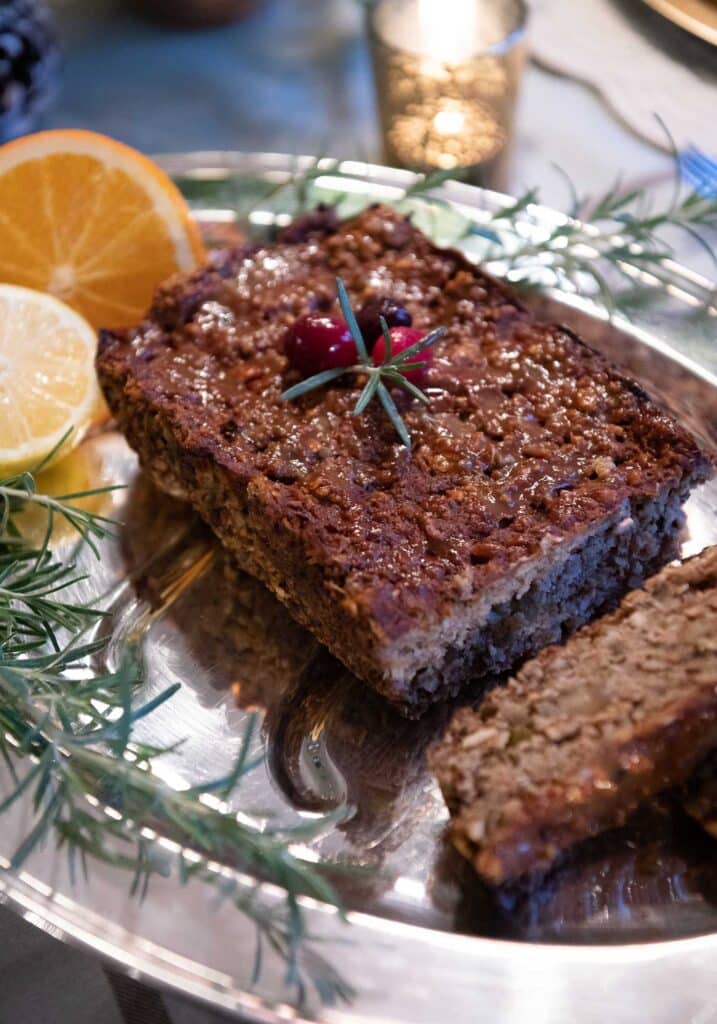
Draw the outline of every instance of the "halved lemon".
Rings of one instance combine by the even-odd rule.
[[[93,326],[118,327],[134,324],[145,314],[156,286],[173,273],[193,269],[204,255],[198,229],[181,194],[163,171],[142,154],[110,138],[85,130],[53,130],[28,136],[0,147],[0,280],[55,294],[83,315]]]
[[[6,476],[30,468],[42,460],[70,430],[71,434],[61,452],[66,452],[78,442],[95,416],[100,395],[93,366],[97,339],[94,329],[81,315],[53,296],[19,286],[0,284],[0,476]]]

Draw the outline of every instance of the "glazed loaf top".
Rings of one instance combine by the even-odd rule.
[[[709,465],[692,438],[637,385],[563,327],[538,323],[503,286],[479,271],[458,252],[437,248],[407,220],[387,208],[375,207],[341,224],[293,233],[280,242],[215,255],[205,268],[161,287],[145,322],[129,332],[103,332],[98,359],[99,374],[114,402],[139,402],[167,423],[184,459],[222,466],[240,490],[251,484],[269,517],[298,536],[307,561],[321,566],[327,584],[348,608],[372,621],[388,639],[444,614],[453,602],[468,600],[553,541],[569,539],[618,511],[626,498],[653,497],[661,487],[707,476]],[[373,295],[390,296],[409,310],[418,329],[447,328],[427,375],[428,409],[403,394],[395,396],[414,442],[412,451],[403,448],[379,403],[372,403],[360,417],[351,416],[362,382],[350,376],[292,402],[279,401],[281,392],[300,378],[283,353],[287,329],[298,315],[317,310],[337,312],[335,277],[342,276],[355,309]]]

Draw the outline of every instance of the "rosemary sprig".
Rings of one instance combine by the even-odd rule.
[[[182,792],[163,786],[151,772],[151,762],[162,752],[145,748],[127,739],[134,724],[171,698],[177,687],[172,687],[143,707],[131,709],[125,697],[136,687],[136,666],[129,660],[101,685],[103,699],[113,693],[124,707],[123,717],[75,732],[70,721],[64,729],[51,725],[50,707],[40,711],[36,692],[28,699],[7,686],[4,672],[0,672],[3,701],[0,718],[4,734],[3,753],[10,757],[22,750],[30,757],[32,764],[0,807],[0,814],[24,793],[31,792],[36,821],[12,859],[12,867],[19,870],[32,851],[54,830],[58,847],[66,849],[72,872],[79,861],[87,874],[89,857],[133,872],[133,892],[143,894],[152,875],[176,873],[183,884],[195,878],[220,887],[255,924],[258,944],[267,943],[280,952],[287,965],[287,981],[299,988],[302,997],[306,986],[305,963],[312,963],[312,981],[326,989],[327,978],[335,978],[336,996],[348,994],[348,989],[323,958],[303,946],[307,938],[297,899],[300,892],[335,904],[337,896],[321,876],[290,852],[290,844],[307,839],[307,830],[259,831],[206,799],[226,790],[227,779],[218,779]],[[222,870],[222,862],[282,886],[287,891],[286,904],[272,911],[261,901],[258,881],[254,892],[238,885],[233,874]],[[244,745],[232,773],[232,792],[255,764],[247,757],[248,745]],[[152,841],[161,835],[165,849],[170,840],[172,858],[157,850]],[[97,687],[84,682],[82,693],[97,695]],[[96,748],[100,742],[110,746],[112,757]]]
[[[89,546],[98,557],[97,543],[110,535],[113,525],[109,519],[69,503],[83,497],[114,491],[115,487],[98,488],[81,494],[70,494],[56,499],[37,492],[35,478],[67,441],[67,434],[31,472],[25,472],[0,480],[0,659],[26,654],[50,641],[55,651],[60,651],[57,630],[78,631],[105,613],[66,599],[67,591],[86,577],[76,575],[74,563],[57,561],[50,552],[50,544],[56,519],[64,519],[76,533],[80,541]],[[30,505],[40,508],[46,514],[46,527],[41,545],[36,549],[25,540],[17,517]]]
[[[684,189],[680,183],[679,158],[673,146],[675,165],[675,186],[671,199],[659,207],[647,190],[623,188],[619,180],[597,198],[581,197],[566,173],[556,168],[566,181],[570,199],[567,213],[546,230],[546,218],[538,210],[540,193],[532,187],[493,214],[470,216],[441,197],[441,186],[453,180],[463,180],[468,172],[464,167],[420,176],[397,197],[383,200],[388,204],[423,219],[430,213],[426,229],[450,245],[469,239],[481,240],[486,244],[477,255],[488,269],[515,282],[539,289],[555,287],[592,296],[611,313],[628,312],[636,279],[649,274],[654,282],[671,284],[670,270],[664,263],[676,254],[669,236],[672,231],[690,237],[717,267],[717,199]],[[361,208],[354,190],[345,194],[321,187],[321,176],[357,178],[356,171],[342,172],[340,162],[318,161],[308,169],[275,186],[271,199],[288,198],[287,213],[295,215],[308,211],[320,201],[336,204],[339,214],[356,213]],[[374,199],[367,189],[364,206]]]
[[[154,761],[168,751],[134,741],[134,726],[174,696],[177,684],[143,704],[136,699],[143,682],[141,654],[130,647],[116,672],[103,669],[103,651],[110,636],[95,628],[108,613],[101,599],[91,606],[76,601],[73,588],[81,580],[72,563],[59,560],[51,550],[53,520],[62,516],[99,558],[99,543],[111,534],[113,521],[68,503],[98,491],[84,492],[58,499],[37,493],[34,472],[0,480],[0,752],[14,784],[0,799],[0,815],[22,797],[33,812],[32,822],[11,861],[18,870],[36,848],[51,837],[66,850],[72,877],[79,866],[85,874],[93,858],[132,872],[132,891],[141,897],[152,875],[175,872],[181,883],[195,878],[212,885],[254,923],[258,940],[253,980],[257,982],[263,948],[272,949],[286,963],[286,976],[301,1001],[311,983],[325,1000],[350,997],[350,990],[307,936],[298,897],[303,893],[337,906],[334,890],[315,869],[292,851],[312,835],[305,823],[291,830],[261,829],[229,810],[228,802],[258,760],[250,752],[256,719],[250,718],[235,766],[226,776],[179,792],[163,783],[153,770]],[[30,504],[44,511],[48,520],[43,542],[36,550],[22,534],[22,513]],[[282,904],[272,906],[262,897],[261,880],[273,882],[287,893]],[[237,868],[257,880],[254,885],[240,884]],[[326,828],[326,818],[313,824],[314,830]]]
[[[620,294],[606,277],[606,271],[615,270],[633,285],[637,273],[647,272],[660,280],[667,281],[664,262],[674,256],[674,246],[664,234],[670,229],[686,234],[708,255],[717,270],[717,199],[704,197],[692,192],[684,194],[676,193],[667,206],[655,207],[646,193],[639,190],[625,190],[617,183],[596,199],[580,199],[570,183],[573,198],[569,213],[546,233],[528,240],[520,226],[522,216],[538,199],[534,190],[493,216],[493,224],[499,228],[499,238],[484,256],[487,264],[496,264],[509,279],[545,287],[551,285],[576,292],[585,291],[591,283],[607,310],[612,313],[620,309]]]
[[[382,316],[380,320],[386,347],[384,360],[379,366],[372,362],[349,299],[343,280],[339,277],[336,282],[339,303],[358,353],[360,362],[351,366],[322,371],[299,382],[282,393],[280,397],[285,401],[290,401],[347,375],[363,375],[367,378],[353,411],[354,416],[361,415],[372,400],[377,398],[391,421],[401,441],[407,448],[411,449],[411,438],[405,423],[390,393],[390,387],[399,387],[424,404],[430,403],[427,395],[406,377],[406,373],[423,367],[427,364],[419,358],[421,353],[434,345],[445,333],[444,327],[437,327],[408,348],[394,354],[388,325]]]

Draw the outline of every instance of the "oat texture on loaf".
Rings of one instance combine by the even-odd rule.
[[[510,669],[519,659],[566,636],[674,557],[682,504],[691,486],[709,474],[709,463],[692,438],[637,385],[564,327],[536,322],[509,290],[453,251],[438,248],[404,217],[378,206],[342,223],[325,213],[297,224],[275,243],[215,254],[202,270],[170,281],[159,290],[145,320],[131,331],[103,331],[96,366],[110,409],[156,485],[192,503],[244,569],[261,579],[300,621],[357,675],[411,715],[454,693],[469,679]],[[428,408],[401,392],[395,397],[414,444],[406,451],[379,403],[372,402],[361,416],[352,415],[363,380],[349,376],[289,403],[279,396],[301,378],[286,356],[286,333],[299,316],[315,310],[337,315],[336,276],[343,278],[355,310],[374,297],[389,297],[408,310],[418,331],[445,326],[425,379]]]
[[[444,739],[431,750],[430,760],[451,813],[450,836],[486,882],[497,885],[531,872],[544,871],[566,850],[579,841],[621,824],[643,801],[668,788],[683,783],[717,742],[717,546],[679,565],[668,567],[626,598],[617,611],[579,630],[565,645],[548,648],[526,663],[506,685],[491,692],[477,710],[463,709],[455,714]],[[698,816],[699,796],[707,792],[702,784],[686,799]]]

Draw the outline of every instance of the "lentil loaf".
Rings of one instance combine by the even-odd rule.
[[[670,566],[625,598],[617,611],[581,629],[565,645],[546,648],[504,686],[491,691],[477,710],[461,709],[454,716],[444,737],[428,755],[451,814],[450,836],[486,882],[497,885],[549,867],[561,853],[583,839],[623,823],[644,800],[672,786],[684,783],[717,740],[717,545],[681,565]]]
[[[341,224],[325,215],[287,232],[278,242],[215,254],[204,268],[160,287],[146,320],[134,329],[102,332],[96,368],[111,410],[156,485],[191,502],[245,569],[265,582],[292,613],[356,674],[412,715],[454,692],[470,677],[509,669],[518,659],[565,636],[673,557],[683,501],[692,485],[709,475],[709,462],[692,439],[632,381],[562,326],[539,324],[504,286],[483,273],[456,251],[437,248],[406,217],[376,206]],[[402,446],[378,402],[352,417],[362,380],[349,377],[288,403],[278,396],[300,378],[284,354],[287,329],[309,311],[337,312],[335,276],[342,276],[355,309],[371,297],[388,296],[407,308],[417,329],[446,328],[426,375],[427,409],[401,392],[395,396],[414,442],[411,452]]]

